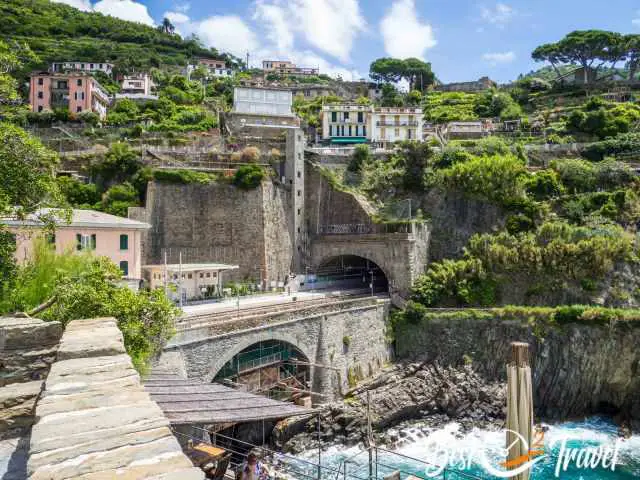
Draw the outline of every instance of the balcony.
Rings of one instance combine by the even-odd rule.
[[[377,121],[375,126],[384,127],[417,127],[419,122],[415,121],[402,121],[398,122],[392,121]]]

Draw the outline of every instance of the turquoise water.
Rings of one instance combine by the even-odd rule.
[[[603,418],[592,418],[583,421],[549,425],[544,439],[545,457],[532,467],[531,480],[543,480],[559,478],[570,480],[623,480],[640,478],[640,436],[634,436],[629,439],[619,439],[617,428],[610,420]],[[443,478],[455,480],[469,478],[464,474],[472,474],[475,478],[496,479],[501,477],[487,473],[484,462],[500,470],[499,463],[505,458],[504,451],[505,436],[503,431],[474,430],[461,435],[459,425],[452,423],[439,430],[430,431],[417,425],[405,429],[399,432],[404,439],[404,444],[390,453],[378,452],[378,478],[382,479],[384,475],[396,469],[401,471],[403,480],[409,473],[423,478]],[[351,459],[347,466],[348,480],[368,479],[368,453],[355,447],[348,448],[336,446],[322,453],[322,465],[335,471],[323,473],[323,478],[343,478],[343,463],[345,459]],[[611,459],[617,451],[615,469],[603,468],[601,461],[595,468],[578,468],[573,459],[565,472],[561,467],[557,478],[555,473],[563,439],[566,453],[568,449],[609,448]],[[452,467],[444,474],[427,477],[426,468],[433,474],[443,463]],[[317,449],[300,457],[310,460],[317,460]],[[313,472],[302,465],[307,474],[315,476]],[[399,455],[420,459],[420,463]],[[306,478],[301,475],[294,475],[293,478]],[[433,467],[421,462],[429,462]]]

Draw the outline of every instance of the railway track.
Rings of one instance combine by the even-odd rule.
[[[176,330],[181,331],[203,328],[212,325],[218,325],[226,323],[232,323],[265,315],[275,315],[302,310],[308,308],[329,306],[342,304],[346,301],[353,301],[361,299],[372,298],[370,293],[364,293],[368,290],[365,289],[334,296],[317,299],[298,301],[290,301],[283,303],[244,308],[240,309],[230,307],[223,310],[181,317],[176,323]],[[380,298],[380,292],[373,298]]]

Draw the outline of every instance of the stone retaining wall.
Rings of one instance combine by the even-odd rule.
[[[0,477],[4,480],[23,480],[26,476],[26,459],[28,451],[30,429],[34,422],[35,405],[41,391],[43,382],[55,357],[63,326],[58,322],[45,322],[41,320],[28,318],[6,318],[0,318]]]
[[[31,480],[86,479],[108,479],[112,478],[180,480],[203,479],[204,475],[184,454],[169,428],[169,423],[158,406],[144,390],[140,383],[140,378],[124,348],[123,338],[114,318],[73,321],[69,323],[61,340],[56,363],[52,366],[36,410],[36,422],[32,431],[28,464],[28,475]]]

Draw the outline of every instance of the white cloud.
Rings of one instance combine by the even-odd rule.
[[[174,6],[174,10],[181,13],[185,13],[188,12],[191,6],[189,2],[184,2],[186,3],[177,4]]]
[[[481,19],[486,22],[495,25],[500,28],[502,28],[512,20],[516,12],[511,6],[503,3],[497,3],[492,9],[485,6],[481,7]]]
[[[632,23],[635,27],[640,28],[640,11],[639,9],[636,13],[637,17],[632,20]]]
[[[290,0],[288,8],[293,14],[290,20],[295,29],[302,33],[307,41],[316,48],[344,62],[348,62],[355,38],[362,32],[366,30],[367,24],[360,10],[358,0]]]
[[[69,5],[83,11],[93,11],[125,20],[141,23],[152,26],[154,25],[154,21],[150,15],[146,6],[132,0],[100,0],[94,5],[88,0],[52,0],[52,1]]]
[[[239,17],[234,15],[222,15],[209,17],[202,21],[194,25],[193,32],[197,34],[203,42],[207,45],[215,48],[222,52],[228,52],[240,57],[244,57],[246,53],[256,50],[259,46],[258,38],[248,25]]]
[[[386,53],[393,57],[405,58],[410,57],[424,58],[426,50],[436,46],[436,42],[433,30],[430,24],[421,21],[416,15],[415,0],[396,0],[387,14],[380,23]]]
[[[191,20],[190,19],[186,14],[180,12],[176,12],[168,11],[164,13],[163,17],[168,19],[170,20],[172,24],[177,25],[187,23]]]
[[[489,63],[493,66],[500,64],[508,63],[512,62],[516,59],[516,55],[512,50],[507,52],[503,52],[485,53],[482,57],[485,61]]]
[[[53,2],[58,3],[62,3],[76,8],[82,11],[91,11],[93,8],[90,0],[52,0]]]
[[[294,40],[294,36],[293,27],[289,13],[285,7],[277,4],[269,4],[262,0],[258,0],[256,4],[256,10],[253,19],[261,23],[264,27],[266,38],[276,46],[278,50],[285,51],[293,48]]]
[[[146,6],[131,0],[101,0],[94,5],[94,11],[125,20],[142,23],[148,25],[154,25],[154,22],[149,13]]]

